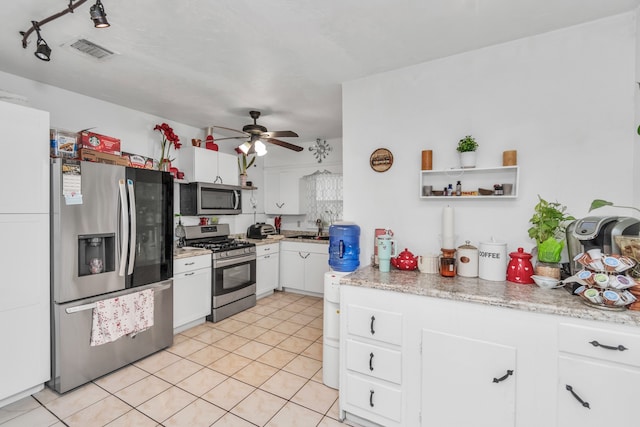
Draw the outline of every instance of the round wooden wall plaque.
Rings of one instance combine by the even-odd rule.
[[[377,172],[384,172],[390,169],[393,164],[393,155],[388,149],[384,148],[379,148],[372,153],[370,157],[370,165],[373,170]]]

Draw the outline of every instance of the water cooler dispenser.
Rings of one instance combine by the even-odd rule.
[[[341,278],[359,268],[359,256],[360,252],[359,243],[360,227],[351,223],[337,223],[329,227],[329,263],[331,270],[324,275],[324,305],[323,328],[323,382],[326,386],[338,389],[339,383],[339,350],[340,328],[340,300],[339,283]]]

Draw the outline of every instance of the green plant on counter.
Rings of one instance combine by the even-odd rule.
[[[479,145],[476,141],[471,135],[468,135],[458,141],[457,151],[461,153],[464,152],[471,152],[476,151]]]
[[[533,225],[528,230],[529,237],[536,241],[538,249],[538,259],[543,262],[558,263],[561,257],[561,252],[564,246],[564,235],[567,221],[576,220],[573,216],[566,214],[566,207],[557,202],[549,202],[543,199],[538,195],[539,200],[538,204],[534,207],[534,213],[529,222]]]
[[[620,208],[632,209],[637,211],[640,212],[640,209],[630,206],[623,206],[615,205],[611,202],[600,199],[596,199],[592,201],[592,202],[589,209],[589,212],[595,209],[602,208],[600,207],[608,206]]]
[[[247,173],[247,169],[251,167],[254,163],[256,159],[256,155],[254,154],[250,156],[244,153],[242,153],[238,158],[238,165],[240,172],[241,175],[246,175]]]

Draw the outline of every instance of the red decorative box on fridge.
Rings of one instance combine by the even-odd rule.
[[[86,131],[80,132],[82,148],[86,148],[92,150],[117,155],[121,155],[121,143],[120,139]]]

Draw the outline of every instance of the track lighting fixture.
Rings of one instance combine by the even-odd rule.
[[[88,0],[69,0],[67,8],[59,12],[40,21],[31,21],[32,25],[27,31],[21,31],[23,48],[27,47],[28,37],[35,31],[38,37],[35,54],[40,59],[46,61],[50,60],[51,49],[40,35],[40,29],[43,25],[63,16],[69,13],[73,13],[75,9],[85,3]],[[96,28],[105,28],[110,26],[106,19],[106,14],[103,6],[100,0],[96,0],[96,2],[90,9],[90,15]]]
[[[105,28],[110,26],[106,18],[106,14],[102,5],[101,0],[97,0],[95,4],[90,8],[90,16],[93,21],[96,28]]]
[[[36,51],[34,52],[35,56],[44,61],[50,61],[51,48],[47,45],[46,41],[42,38],[40,33],[40,29],[36,21],[32,21],[33,28],[36,31],[37,37]]]

